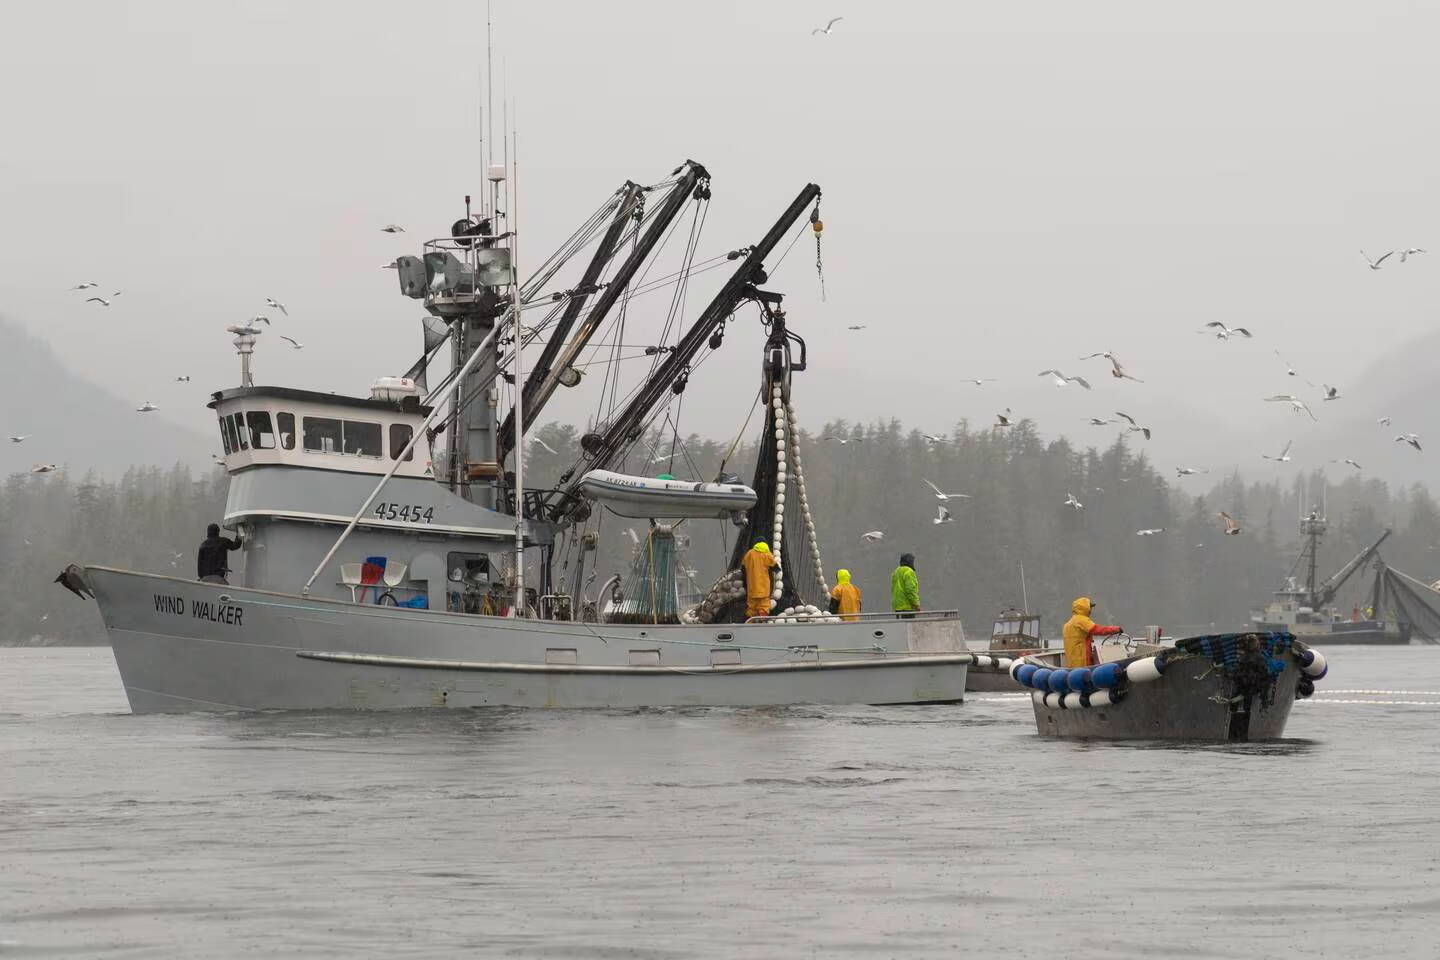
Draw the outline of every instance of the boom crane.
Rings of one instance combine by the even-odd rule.
[[[693,196],[697,199],[709,198],[709,174],[702,165],[688,159],[675,173],[680,177],[647,229],[605,287],[568,342],[563,342],[605,266],[612,257],[626,219],[633,213],[643,193],[643,188],[627,182],[622,203],[577,287],[580,295],[572,299],[523,388],[522,405],[525,426],[532,424],[559,384],[561,375],[573,364],[687,201]],[[514,447],[514,413],[512,409],[499,431],[501,462]]]
[[[587,470],[607,469],[639,435],[646,419],[660,403],[666,392],[678,385],[697,353],[741,303],[756,296],[755,284],[765,282],[764,259],[821,193],[820,187],[812,183],[806,185],[761,240],[748,250],[744,260],[672,351],[620,412],[599,432],[582,437],[582,446],[588,459]],[[573,471],[561,480],[566,483],[564,494],[554,508],[553,520],[575,516],[583,507],[583,501],[574,495],[580,479],[571,479]]]
[[[1349,578],[1375,554],[1380,546],[1390,535],[1392,531],[1387,528],[1372,545],[1361,552],[1330,577],[1312,590],[1311,605],[1312,609],[1318,610],[1332,602],[1335,596]]]

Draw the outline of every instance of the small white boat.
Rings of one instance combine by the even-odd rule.
[[[633,518],[714,518],[725,519],[752,508],[758,499],[755,490],[740,483],[704,483],[628,475],[606,470],[591,470],[582,477],[578,489],[588,499],[602,504],[618,515]]]

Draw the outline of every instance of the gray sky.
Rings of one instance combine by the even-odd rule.
[[[1347,385],[1402,342],[1433,330],[1440,238],[1425,234],[1437,216],[1434,52],[1440,8],[1407,2],[1216,2],[1190,7],[1144,2],[884,5],[840,1],[824,4],[496,3],[496,77],[516,100],[522,268],[555,246],[626,177],[652,183],[688,156],[707,164],[715,184],[701,257],[755,240],[807,179],[823,185],[828,302],[820,303],[808,238],[774,277],[816,362],[796,389],[801,423],[894,416],[931,432],[1008,407],[1086,442],[1110,439],[1079,420],[1123,408],[1153,421],[1157,461],[1222,466],[1228,442],[1248,474],[1275,472],[1257,454],[1296,438],[1296,461],[1386,457],[1405,479],[1423,479],[1422,462],[1379,437],[1373,455],[1321,447],[1324,434],[1258,397],[1297,386],[1271,352],[1278,347],[1309,379]],[[263,310],[266,295],[291,307],[284,331],[308,344],[296,353],[269,334],[258,358],[259,380],[356,393],[418,351],[417,310],[379,265],[447,228],[465,192],[478,193],[478,78],[484,58],[484,3],[52,3],[11,9],[0,42],[0,214],[0,311],[50,342],[76,370],[130,400],[156,399],[175,420],[213,433],[202,397],[238,375],[224,326]],[[750,316],[691,390],[684,427],[732,436],[747,413],[760,335]],[[1435,244],[1436,254],[1372,273],[1357,252]],[[1115,383],[1081,353],[1114,349],[1147,384]],[[1216,343],[1193,332],[1210,318],[1253,328],[1255,341]],[[1056,391],[1034,375],[1050,365],[1092,378],[1095,392]],[[106,311],[66,288],[90,278],[125,295]],[[695,281],[690,319],[719,280]],[[810,37],[810,27],[844,14],[830,37]],[[999,376],[981,389],[952,383],[959,376]],[[1373,411],[1352,393],[1348,415],[1362,421]],[[390,237],[377,228],[394,220],[412,232]],[[552,416],[581,419],[582,408],[555,406]]]

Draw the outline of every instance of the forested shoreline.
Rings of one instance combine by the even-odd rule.
[[[1149,623],[1174,629],[1239,628],[1251,607],[1267,599],[1295,564],[1300,510],[1324,503],[1332,524],[1321,555],[1322,576],[1328,575],[1390,527],[1395,532],[1381,552],[1391,565],[1428,582],[1440,576],[1440,508],[1423,486],[1396,489],[1353,472],[1334,477],[1318,471],[1260,483],[1237,473],[1178,478],[1162,473],[1124,433],[1103,449],[1040,439],[1028,421],[1003,431],[960,424],[939,443],[894,421],[861,425],[834,420],[803,440],[804,467],[826,569],[850,568],[869,609],[885,609],[890,573],[900,552],[916,553],[925,607],[959,609],[971,641],[983,639],[998,608],[1025,603],[1044,618],[1047,634],[1057,631],[1077,594],[1101,598],[1100,619],[1138,629]],[[0,644],[104,643],[103,630],[94,603],[82,603],[50,581],[69,562],[100,563],[193,577],[196,548],[207,524],[222,516],[227,480],[221,468],[200,477],[180,466],[133,468],[120,477],[14,474],[0,488],[0,568],[8,585],[0,612]],[[732,441],[656,434],[638,443],[626,470],[709,480],[723,467],[749,480],[754,448]],[[549,423],[534,434],[554,451],[530,444],[526,476],[532,486],[552,485],[577,458],[579,430]],[[706,585],[721,572],[736,529],[725,521],[691,522],[691,562]],[[645,522],[604,516],[597,568],[601,578],[628,570],[630,541],[624,530]],[[949,505],[956,522],[935,525],[937,502],[926,481],[971,499]],[[1216,513],[1222,509],[1242,521],[1244,534],[1226,537]],[[1367,580],[1357,576],[1340,601],[1360,604]],[[567,551],[557,549],[556,578],[567,577]],[[864,543],[862,533],[884,530],[882,543]],[[1138,529],[1163,529],[1162,534],[1140,537]],[[1070,494],[1084,507],[1066,506]]]

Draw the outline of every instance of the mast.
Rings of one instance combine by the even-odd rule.
[[[514,422],[515,479],[514,485],[515,521],[515,573],[516,595],[514,610],[516,616],[523,617],[528,614],[525,593],[524,567],[525,563],[524,455],[523,442],[524,423],[523,398],[524,390],[523,341],[519,289],[520,285],[516,259],[518,255],[518,235],[511,242],[511,308],[514,324],[514,352],[513,371],[515,386],[513,414]],[[513,209],[507,211],[512,231],[517,231],[518,221],[518,142],[513,188],[507,182],[507,194],[513,189],[514,200]],[[506,153],[508,161],[508,139]]]

